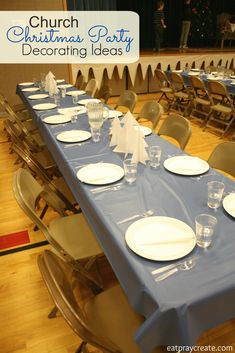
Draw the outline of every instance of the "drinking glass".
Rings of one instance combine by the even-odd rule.
[[[46,77],[45,73],[41,73],[40,76],[40,89],[43,90],[44,90],[45,86],[45,81]]]
[[[101,133],[101,129],[96,127],[92,128],[91,126],[91,133],[92,141],[95,142],[100,142]]]
[[[65,98],[66,96],[66,87],[62,86],[64,87],[60,87],[61,98]]]
[[[215,217],[208,214],[201,214],[197,216],[196,216],[195,220],[196,230],[196,241],[198,246],[204,248],[206,248],[211,245],[214,233],[215,227],[217,223],[217,219]]]
[[[221,200],[223,196],[224,191],[224,187],[225,187],[224,183],[216,181],[211,181],[207,183],[208,189],[208,199],[207,203],[208,207],[212,208],[213,209],[217,209],[220,205]]]
[[[57,94],[54,94],[54,103],[58,106],[60,106],[61,98],[59,93],[55,93]]]
[[[149,149],[150,166],[153,168],[158,168],[160,166],[161,152],[161,147],[159,146],[151,146]]]
[[[74,105],[77,104],[78,104],[79,100],[79,95],[73,95],[72,97],[72,101]]]
[[[78,112],[74,111],[71,113],[71,123],[76,123],[78,118],[77,113]]]
[[[131,184],[135,182],[136,181],[137,173],[137,163],[132,162],[132,159],[125,159],[123,163],[125,176],[125,179],[128,184]]]

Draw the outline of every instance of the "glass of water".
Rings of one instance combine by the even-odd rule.
[[[125,179],[128,184],[131,184],[135,182],[137,177],[137,163],[133,162],[132,163],[132,159],[125,159],[123,163],[125,176]]]
[[[151,146],[149,149],[149,157],[150,161],[149,163],[151,167],[156,169],[157,168],[160,166],[161,152],[161,147],[159,146]]]
[[[214,233],[215,227],[217,223],[217,219],[215,217],[208,214],[201,214],[197,216],[196,216],[195,220],[196,230],[196,241],[198,246],[204,248],[206,248],[211,245]]]
[[[223,195],[225,186],[224,183],[216,181],[212,181],[207,183],[208,189],[208,199],[207,203],[208,207],[212,208],[213,209],[217,209],[220,205]]]

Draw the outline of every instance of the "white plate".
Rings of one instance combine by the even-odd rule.
[[[167,170],[176,174],[190,176],[202,174],[208,171],[209,169],[209,164],[205,161],[197,157],[185,156],[174,156],[164,161],[164,166]]]
[[[43,121],[44,122],[48,124],[58,124],[65,123],[71,121],[71,117],[70,116],[62,115],[52,115],[54,116],[49,116],[44,118]]]
[[[229,84],[234,85],[235,85],[235,82],[232,82]]]
[[[40,104],[34,105],[32,108],[36,110],[48,110],[53,109],[57,107],[57,105],[53,103],[42,103]]]
[[[37,100],[40,99],[38,100],[47,98],[50,96],[47,94],[34,94],[36,95],[31,95],[27,97],[30,99]]]
[[[116,117],[120,117],[124,114],[122,112],[114,110],[109,110],[109,117],[107,118],[111,119]]]
[[[228,195],[223,199],[223,206],[226,212],[232,216],[233,217],[235,217],[235,193],[232,193]]]
[[[74,86],[71,84],[60,84],[62,85],[57,85],[58,88],[62,88],[60,87],[65,88],[69,88]]]
[[[82,90],[73,90],[75,91],[70,91],[66,93],[66,95],[71,96],[76,96],[86,94],[86,91]]]
[[[230,76],[231,79],[235,79],[235,76],[233,75]]]
[[[34,82],[21,82],[23,83],[19,83],[19,85],[24,86],[29,86],[34,85]]]
[[[65,131],[57,135],[56,139],[62,142],[72,143],[81,142],[89,139],[90,137],[91,139],[91,133],[87,131],[79,130],[73,130],[69,131]]]
[[[61,83],[65,81],[64,79],[58,79],[57,78],[56,83]]]
[[[208,80],[217,81],[221,80],[220,79],[219,77],[215,77],[211,76],[212,77],[207,77]]]
[[[25,88],[21,90],[24,92],[35,92],[40,90],[40,88],[34,87],[30,88]]]
[[[142,131],[145,137],[146,136],[147,136],[152,134],[152,130],[148,127],[142,126],[140,126],[140,128]]]
[[[200,72],[196,71],[194,72],[189,72],[188,75],[191,76],[199,76]]]
[[[151,135],[152,134],[152,130],[148,127],[142,126],[138,125],[140,126],[135,126],[133,127],[137,129],[139,128],[142,132],[144,135],[145,136]]]
[[[110,184],[115,182],[123,178],[124,174],[124,169],[119,166],[115,164],[105,163],[97,163],[95,164],[91,164],[84,167],[80,169],[77,173],[77,177],[80,181],[93,185],[101,185]]]
[[[172,72],[178,73],[182,73],[184,71],[182,70],[172,70]]]
[[[196,72],[200,72],[200,69],[195,68],[191,68],[191,71]]]
[[[125,237],[127,244],[130,248],[133,251],[140,256],[151,260],[160,261],[166,261],[178,259],[185,256],[192,251],[196,244],[196,239],[194,231],[185,223],[177,219],[158,216],[160,217],[150,217],[138,220],[130,225],[126,232]]]
[[[91,102],[96,103],[98,103],[102,101],[96,98],[92,98],[94,99],[83,99],[78,101],[78,104],[85,105],[86,105]]]

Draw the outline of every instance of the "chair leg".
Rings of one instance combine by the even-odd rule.
[[[89,353],[89,352],[86,346],[87,344],[88,343],[83,341],[76,350],[75,353]]]
[[[48,317],[49,319],[56,318],[56,315],[58,311],[58,308],[55,306],[50,312],[48,315]]]
[[[48,208],[48,205],[46,204],[43,209],[40,215],[40,219],[44,219],[43,218]],[[33,229],[33,231],[37,231],[38,229],[38,228],[36,225]]]

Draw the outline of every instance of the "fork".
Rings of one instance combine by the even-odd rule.
[[[64,149],[69,148],[76,146],[81,146],[86,144],[90,142],[91,141],[86,141],[88,142],[84,142],[78,143],[68,144],[64,146]]]
[[[154,213],[154,211],[153,210],[149,210],[141,214],[137,214],[127,218],[121,220],[116,223],[118,224],[122,224],[126,222],[130,221],[137,218],[144,218],[152,216]]]
[[[101,188],[103,189],[98,189],[91,191],[93,194],[96,194],[108,191],[116,191],[122,189],[124,186],[123,182],[122,184],[113,186],[111,187]]]
[[[208,174],[204,174],[197,177],[193,177],[190,179],[195,180],[197,181],[200,180],[205,177],[209,177],[210,176],[215,175],[215,173],[210,173]]]

